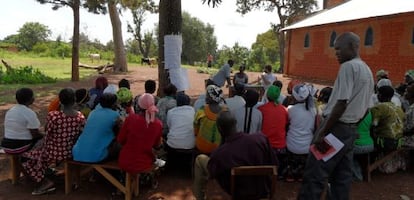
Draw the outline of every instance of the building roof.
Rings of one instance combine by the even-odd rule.
[[[392,15],[401,13],[414,12],[414,0],[351,0],[340,5],[327,9],[321,11],[303,20],[286,27],[282,31],[300,28],[327,24],[354,20],[374,17],[381,16]]]

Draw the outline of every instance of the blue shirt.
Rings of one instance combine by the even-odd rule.
[[[120,113],[108,108],[103,108],[99,105],[90,113],[88,118],[84,129],[77,141],[72,151],[74,160],[84,162],[99,162],[105,159],[108,155],[108,148],[111,143],[115,137],[115,133],[113,132],[113,128]]]

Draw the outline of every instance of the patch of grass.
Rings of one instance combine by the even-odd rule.
[[[202,67],[198,67],[197,69],[197,73],[203,73],[211,75],[216,74],[218,71],[218,69],[212,68]]]

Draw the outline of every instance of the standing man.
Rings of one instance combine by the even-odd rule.
[[[231,85],[230,77],[231,71],[231,69],[232,65],[233,67],[234,61],[230,59],[227,62],[227,64],[223,65],[220,69],[211,79],[217,86],[222,87],[223,87],[226,81],[227,81],[227,87],[230,87]]]
[[[321,199],[321,194],[328,179],[330,184],[327,199],[344,200],[349,199],[352,176],[353,143],[357,136],[356,128],[358,123],[364,116],[368,108],[371,97],[373,93],[374,83],[373,76],[371,71],[365,62],[360,59],[359,54],[359,45],[360,41],[359,36],[352,32],[348,32],[339,36],[336,40],[334,46],[338,62],[341,64],[333,89],[332,94],[323,113],[323,120],[313,139],[313,143],[320,152],[327,152],[323,140],[328,133],[332,133],[336,137],[345,145],[336,155],[326,162],[322,160],[317,160],[313,154],[309,154],[306,165],[303,183],[299,194],[298,199],[314,200]]]

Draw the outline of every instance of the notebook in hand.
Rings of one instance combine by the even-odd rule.
[[[310,147],[310,150],[313,154],[317,160],[323,159],[325,162],[332,158],[335,155],[343,148],[344,144],[337,138],[331,133],[330,133],[326,136],[325,136],[324,140],[329,146],[328,150],[324,153],[320,152],[315,146],[313,143]]]

